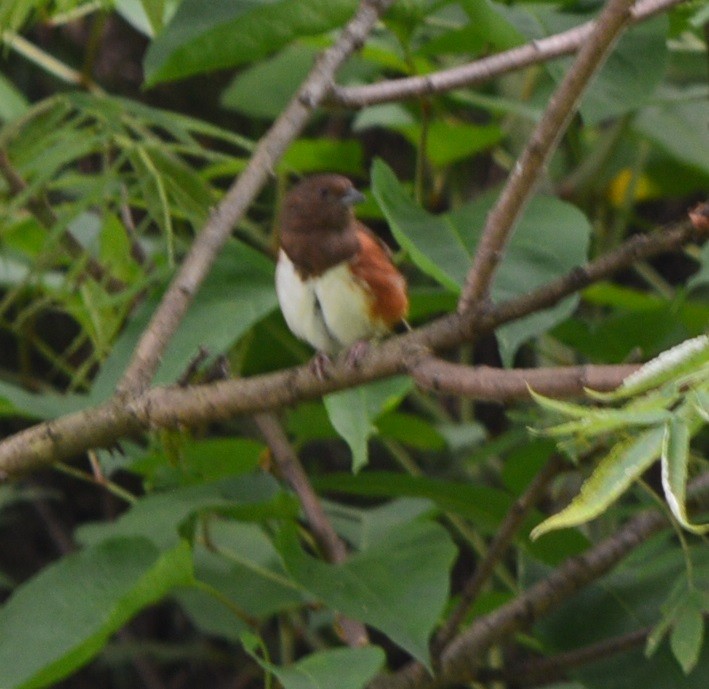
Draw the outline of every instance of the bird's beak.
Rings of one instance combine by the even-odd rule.
[[[355,188],[351,187],[341,198],[342,203],[348,206],[350,206],[364,201],[365,199],[364,195]]]

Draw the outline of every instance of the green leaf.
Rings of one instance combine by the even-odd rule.
[[[230,241],[222,250],[214,267],[200,289],[165,354],[155,382],[173,383],[181,374],[202,346],[214,355],[225,351],[250,329],[257,322],[278,306],[273,279],[274,264],[260,253],[240,242]],[[137,312],[135,318],[128,324],[96,379],[91,395],[93,399],[100,400],[110,396],[159,300],[153,299]]]
[[[406,193],[389,167],[379,159],[372,166],[372,189],[396,239],[420,269],[452,292],[460,292],[488,214],[495,200],[494,195],[488,194],[450,213],[433,215],[416,205]],[[583,214],[574,207],[551,197],[536,197],[529,205],[511,238],[492,287],[492,299],[497,303],[520,296],[564,274],[586,260],[590,231],[589,223]],[[498,328],[496,333],[505,365],[509,365],[518,347],[526,340],[546,331],[569,315],[575,307],[577,297],[572,297],[552,308]]]
[[[496,125],[475,125],[458,122],[450,122],[436,119],[428,126],[427,137],[426,156],[434,165],[443,166],[459,161],[491,148],[503,138],[503,133],[500,127]],[[421,142],[421,125],[416,124],[392,129],[398,129],[415,147]]]
[[[638,395],[660,386],[668,382],[678,380],[683,376],[693,374],[709,366],[709,336],[703,335],[685,341],[665,351],[644,365],[640,369],[624,379],[620,386],[614,391],[610,393],[590,393],[595,399],[610,400],[621,399]]]
[[[87,662],[98,653],[112,635],[139,611],[162,598],[176,586],[192,584],[193,580],[190,547],[183,541],[170,550],[162,553],[145,538],[128,538],[111,540],[68,556],[46,568],[39,574],[16,590],[0,611],[0,685],[5,689],[29,689],[53,685]]]
[[[367,497],[408,497],[425,498],[432,501],[442,510],[456,514],[471,520],[480,528],[488,532],[493,532],[512,504],[513,498],[507,493],[498,489],[480,485],[462,483],[435,478],[408,476],[392,472],[368,471],[355,476],[341,473],[330,474],[313,479],[316,489]]]
[[[253,117],[275,119],[285,107],[313,65],[317,52],[315,48],[298,43],[287,47],[277,55],[268,60],[257,63],[239,73],[222,93],[221,104],[226,108]],[[263,88],[264,84],[268,84],[268,88]]]
[[[278,546],[288,571],[296,581],[331,608],[349,617],[360,620],[379,629],[393,641],[430,669],[428,639],[444,608],[448,595],[449,571],[456,554],[456,549],[446,531],[435,523],[415,521],[383,533],[380,539],[369,548],[353,556],[341,565],[330,565],[313,558],[302,550],[296,539],[295,527],[291,526],[281,531]]]
[[[29,107],[29,104],[24,95],[15,87],[13,83],[2,74],[0,74],[0,120],[7,122],[18,118],[26,112]]]
[[[413,386],[409,377],[394,377],[334,393],[326,396],[323,401],[332,425],[348,444],[352,453],[353,464],[352,469],[356,473],[368,463],[368,439],[377,433],[373,422],[383,413],[394,409]]]
[[[301,173],[317,172],[324,170],[352,175],[361,175],[363,171],[363,153],[361,144],[353,140],[307,139],[302,138],[293,142],[284,155],[279,165],[279,169],[290,170],[295,170]]]
[[[152,86],[158,83],[177,79],[203,72],[235,66],[260,59],[280,49],[298,37],[316,35],[342,26],[353,14],[357,5],[356,0],[332,0],[326,3],[319,0],[212,0],[206,12],[203,0],[186,0],[180,4],[173,18],[148,49],[144,64],[147,84]]]
[[[694,591],[687,598],[680,612],[676,615],[670,636],[670,646],[675,657],[686,674],[688,674],[696,667],[703,644],[705,623],[704,618],[703,600],[700,592]]]
[[[703,534],[709,532],[709,523],[700,525],[694,524],[688,520],[686,508],[686,487],[688,472],[691,432],[688,420],[678,413],[666,424],[662,444],[661,462],[662,472],[662,483],[665,497],[674,516],[682,527],[694,533]]]
[[[308,599],[301,587],[292,580],[285,570],[279,555],[272,543],[259,525],[223,519],[210,519],[206,524],[209,537],[209,546],[196,544],[194,555],[196,577],[217,591],[243,612],[254,618],[265,619],[276,613],[301,606]],[[238,642],[240,633],[247,629],[246,624],[230,608],[203,589],[193,588],[178,592],[177,598],[186,612],[204,632]]]
[[[189,521],[193,516],[203,512],[226,514],[246,520],[270,517],[291,517],[298,511],[293,498],[282,493],[274,479],[264,474],[253,474],[213,483],[190,486],[142,498],[114,522],[86,524],[79,528],[76,536],[78,541],[85,544],[94,544],[120,536],[125,537],[140,536],[150,540],[162,548],[172,547],[181,537],[181,532],[192,538],[195,525]],[[191,527],[182,529],[183,525]]]
[[[266,670],[274,675],[285,689],[322,689],[334,687],[338,689],[360,689],[365,686],[383,666],[385,659],[382,649],[372,646],[361,648],[345,648],[322,651],[311,654],[289,666],[277,666],[262,659],[258,654],[262,644],[252,633],[245,633],[241,637],[245,650]]]
[[[532,531],[531,538],[535,539],[550,530],[575,526],[590,520],[598,516],[629,487],[632,482],[641,475],[660,454],[664,432],[664,427],[647,430],[638,436],[617,443],[608,454],[599,463],[591,475],[582,486],[580,492],[564,510],[548,518]]]
[[[633,124],[634,129],[680,163],[696,170],[705,175],[709,175],[709,160],[705,153],[709,148],[709,130],[706,126],[706,92],[687,102],[679,102],[679,93],[676,100],[643,109]]]

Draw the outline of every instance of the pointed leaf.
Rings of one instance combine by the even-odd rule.
[[[0,686],[4,689],[28,689],[53,685],[94,657],[114,633],[143,608],[161,599],[176,586],[190,584],[193,580],[190,547],[184,542],[163,553],[145,538],[113,539],[73,554],[46,568],[38,575],[18,588],[0,610]]]
[[[699,659],[704,637],[704,621],[701,596],[696,590],[689,596],[675,620],[670,636],[670,646],[675,657],[686,674],[690,673],[695,667]]]
[[[664,428],[656,428],[643,432],[639,437],[618,443],[600,463],[583,485],[580,492],[565,509],[542,522],[531,532],[531,538],[535,539],[550,530],[579,525],[598,516],[629,487],[632,482],[641,475],[660,454],[664,432]]]
[[[352,469],[357,472],[368,463],[368,439],[377,433],[373,422],[383,413],[396,407],[413,385],[409,377],[395,377],[327,395],[324,399],[324,404],[333,427],[348,444],[352,453],[353,462]]]
[[[339,565],[331,565],[315,559],[303,551],[297,541],[294,527],[283,528],[278,545],[287,569],[296,581],[334,610],[378,628],[403,649],[430,668],[428,639],[445,606],[449,585],[449,571],[457,552],[447,532],[435,523],[416,521],[383,533],[377,543]]]
[[[677,415],[666,424],[662,444],[661,464],[662,470],[662,483],[665,497],[674,516],[683,528],[698,534],[703,534],[709,532],[709,524],[697,525],[690,522],[687,515],[686,506],[686,486],[687,482],[691,431],[687,420],[681,416]]]

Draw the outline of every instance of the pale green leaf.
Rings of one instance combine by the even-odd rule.
[[[688,374],[692,374],[709,365],[709,335],[702,335],[683,342],[665,351],[645,364],[641,368],[624,379],[621,385],[614,391],[610,393],[600,393],[589,391],[589,394],[595,398],[609,401],[638,395]]]
[[[564,510],[550,517],[536,527],[530,535],[534,539],[551,530],[576,526],[597,517],[629,487],[657,458],[661,452],[664,428],[654,428],[627,440],[617,443],[608,454],[599,463],[591,475],[582,486],[580,492]]]
[[[662,483],[665,497],[674,516],[683,528],[698,534],[703,534],[709,532],[709,524],[698,525],[689,521],[686,509],[686,487],[688,472],[691,432],[690,426],[686,418],[678,414],[666,423],[662,444],[661,464],[662,470]]]

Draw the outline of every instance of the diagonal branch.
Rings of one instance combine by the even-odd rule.
[[[353,19],[349,22],[334,45],[323,53],[289,104],[259,143],[245,170],[237,178],[202,229],[142,336],[119,385],[119,390],[125,395],[141,391],[147,387],[158,368],[161,357],[218,254],[230,235],[233,226],[239,222],[258,193],[266,183],[288,146],[307,123],[313,110],[321,103],[330,90],[336,72],[344,62],[365,40],[380,15],[392,4],[394,0],[363,0]]]
[[[254,415],[254,421],[267,443],[281,475],[298,497],[311,531],[326,560],[336,564],[346,561],[347,552],[344,544],[335,531],[322,506],[299,459],[275,415],[266,411]],[[345,639],[350,646],[358,647],[368,644],[368,636],[365,626],[356,620],[341,616],[338,621]]]
[[[371,347],[356,369],[341,360],[332,367],[330,379],[322,380],[307,365],[272,373],[187,388],[159,387],[124,399],[117,397],[101,405],[33,426],[0,442],[0,478],[31,471],[55,462],[72,458],[91,448],[112,446],[121,437],[153,428],[182,426],[187,427],[233,418],[240,415],[278,408],[366,382],[415,369],[434,350],[451,348],[493,330],[500,325],[553,305],[578,290],[640,260],[677,248],[690,241],[700,241],[709,237],[709,224],[698,224],[696,228],[688,221],[673,228],[647,235],[636,235],[616,249],[528,294],[488,309],[477,308],[464,315],[451,314],[406,334],[386,340],[379,347]]]
[[[485,299],[497,267],[502,258],[505,246],[540,179],[542,171],[556,148],[581,97],[594,75],[604,62],[612,47],[629,22],[632,0],[608,0],[600,14],[587,40],[579,51],[574,62],[553,95],[543,116],[535,128],[522,154],[516,163],[498,200],[488,216],[476,253],[458,304],[459,312],[464,313],[481,300]]]
[[[330,104],[352,109],[439,93],[444,93],[454,89],[480,84],[519,69],[575,53],[588,39],[595,24],[594,20],[557,34],[456,67],[418,76],[397,79],[361,86],[335,87],[326,101]],[[638,0],[631,10],[631,23],[636,24],[681,3],[685,0]]]

